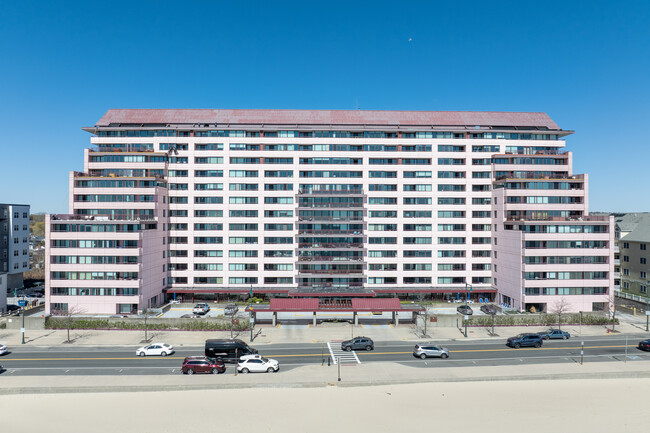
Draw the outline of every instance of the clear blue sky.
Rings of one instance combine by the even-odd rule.
[[[231,108],[544,111],[563,128],[577,131],[567,142],[574,154],[575,173],[589,172],[591,211],[650,211],[649,169],[650,71],[650,1],[411,1],[243,2],[141,1],[100,2],[0,1],[0,186],[0,202],[31,203],[33,212],[68,212],[68,171],[82,169],[83,149],[89,145],[89,135],[79,128],[93,125],[110,108]]]

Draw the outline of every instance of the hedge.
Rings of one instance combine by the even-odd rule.
[[[537,315],[498,315],[494,317],[494,322],[495,326],[558,326],[558,315],[550,314],[539,314]],[[605,315],[595,314],[583,314],[581,323],[584,325],[612,325],[612,320]],[[469,326],[492,326],[492,316],[478,316],[469,318],[468,323]],[[569,313],[561,315],[561,325],[575,325],[580,323],[580,315],[577,313]],[[620,320],[615,319],[618,325]]]
[[[147,322],[147,330],[182,330],[191,331],[198,330],[203,331],[230,330],[232,329],[240,331],[249,329],[248,321],[241,320],[231,324],[231,322],[219,322],[199,320],[190,320],[184,323],[175,323]],[[144,321],[140,320],[134,321],[110,321],[106,319],[96,319],[74,318],[70,322],[70,329],[105,329],[128,330],[144,330]],[[68,320],[64,317],[48,317],[45,322],[45,329],[68,329]]]

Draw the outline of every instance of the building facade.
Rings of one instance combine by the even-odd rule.
[[[6,298],[8,290],[15,289],[23,287],[23,272],[30,270],[29,243],[30,205],[6,204],[0,203],[0,312],[4,312],[6,308]]]
[[[650,264],[649,266],[650,254],[649,250],[650,242],[650,216],[645,216],[637,221],[633,228],[628,232],[623,232],[619,242],[620,251],[621,285],[622,291],[628,293],[647,297],[649,296],[648,289],[650,286]]]
[[[340,111],[290,110],[109,110],[95,126],[83,129],[93,134],[90,148],[84,152],[84,171],[70,173],[70,215],[50,215],[46,224],[46,288],[48,309],[81,308],[109,313],[133,311],[162,302],[164,294],[258,294],[278,296],[418,296],[454,298],[469,295],[480,299],[509,300],[515,296],[497,298],[498,285],[493,284],[493,227],[504,222],[497,219],[493,193],[506,169],[514,179],[538,174],[564,180],[571,175],[571,153],[560,153],[570,132],[560,129],[545,113]],[[560,204],[558,217],[588,217],[586,178],[580,178],[580,202]],[[549,171],[546,160],[524,165],[501,161],[511,155],[544,155],[563,163]],[[549,206],[530,201],[523,206],[532,214]],[[523,308],[525,303],[510,302],[515,308]],[[566,196],[568,191],[558,190],[555,195]]]

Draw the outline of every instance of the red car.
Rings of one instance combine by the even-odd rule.
[[[186,357],[183,362],[182,369],[182,374],[206,373],[219,374],[225,372],[226,368],[224,362],[220,360],[218,360],[204,356],[193,356],[191,357]]]

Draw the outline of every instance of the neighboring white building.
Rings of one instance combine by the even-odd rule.
[[[159,303],[166,294],[264,294],[331,297],[374,296],[462,297],[471,286],[471,297],[498,300],[492,278],[494,157],[501,155],[559,154],[570,131],[563,130],[543,113],[284,110],[109,110],[89,131],[93,147],[84,152],[84,172],[71,172],[69,214],[46,218],[46,308],[63,309],[71,305],[98,312],[129,312]],[[560,206],[557,215],[587,215],[586,187],[580,207]],[[526,170],[543,171],[546,166],[543,160],[535,167],[515,168],[514,177]],[[562,155],[562,178],[570,173],[570,155]]]
[[[0,311],[4,311],[6,307],[6,300],[7,290],[23,287],[23,272],[30,270],[29,242],[30,205],[24,205],[4,204],[0,203]]]

